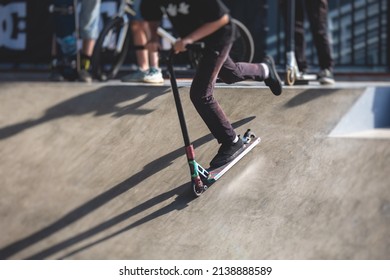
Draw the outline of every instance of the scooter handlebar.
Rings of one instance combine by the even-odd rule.
[[[160,27],[158,27],[157,31],[158,35],[165,39],[171,44],[173,45],[178,40],[173,35],[167,32],[167,31]],[[199,50],[204,49],[205,45],[204,42],[197,42],[190,44],[186,45],[186,48],[189,50]]]

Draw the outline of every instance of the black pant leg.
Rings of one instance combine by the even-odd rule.
[[[330,35],[328,32],[328,0],[306,0],[305,2],[307,10],[308,18],[310,22],[310,26],[313,37],[314,42],[317,52],[318,58],[318,62],[321,69],[328,69],[332,70],[334,62],[333,59]]]

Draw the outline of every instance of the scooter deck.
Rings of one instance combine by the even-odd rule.
[[[261,139],[260,137],[255,137],[257,138],[252,139],[250,143],[244,144],[244,150],[232,161],[224,165],[214,169],[208,169],[209,174],[207,179],[208,183],[213,183],[223,176],[226,172],[230,169],[247,154],[258,144],[260,143]]]
[[[308,85],[310,82],[317,81],[317,75],[313,74],[305,74],[301,76],[297,76],[295,80],[293,85]],[[288,83],[285,79],[285,84],[288,85]]]
[[[309,82],[318,80],[317,79],[317,75],[313,74],[304,74],[303,76],[297,77],[294,83],[294,85],[305,85],[309,84]]]

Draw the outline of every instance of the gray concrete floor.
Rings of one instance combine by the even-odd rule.
[[[218,86],[216,95],[239,134],[250,128],[263,139],[261,143],[199,198],[194,199],[189,184],[190,179],[178,121],[168,81],[161,87],[125,84],[117,82],[85,84],[79,83],[50,83],[42,81],[16,82],[1,81],[0,86],[0,259],[379,259],[390,259],[390,139],[371,139],[327,137],[331,131],[365,91],[368,83],[340,83],[330,87],[310,86],[286,87],[281,97],[275,97],[260,83],[243,83],[236,87]],[[188,82],[182,82],[181,94],[191,138],[194,144],[198,161],[206,166],[219,147],[193,108],[188,97]]]

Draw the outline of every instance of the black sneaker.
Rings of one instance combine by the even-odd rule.
[[[269,77],[264,81],[267,86],[269,87],[273,94],[277,96],[281,94],[282,92],[282,83],[280,78],[276,70],[275,64],[273,58],[269,56],[266,56],[263,61],[268,66],[269,70]]]
[[[328,69],[324,69],[320,71],[317,76],[319,82],[323,85],[331,85],[335,83],[335,81],[332,72]]]
[[[86,70],[85,69],[81,69],[78,74],[78,77],[79,81],[89,83],[93,82],[92,81],[92,77],[90,73]]]
[[[219,149],[217,154],[212,160],[210,163],[210,167],[212,168],[216,168],[226,164],[227,163],[228,163],[238,156],[243,150],[244,149],[244,145],[242,140],[239,136],[239,140],[235,143],[223,143]]]
[[[89,71],[91,67],[91,58],[88,56],[82,53],[80,55],[80,68],[81,68],[78,74],[78,77],[79,81],[89,83],[93,82],[92,81],[92,76],[89,72]]]
[[[60,70],[59,62],[58,59],[54,58],[51,62],[51,71],[49,76],[49,80],[51,81],[60,82],[64,81],[65,79]]]
[[[58,69],[52,69],[52,71],[51,71],[49,76],[49,80],[55,82],[61,82],[65,80],[64,76],[62,75]]]

